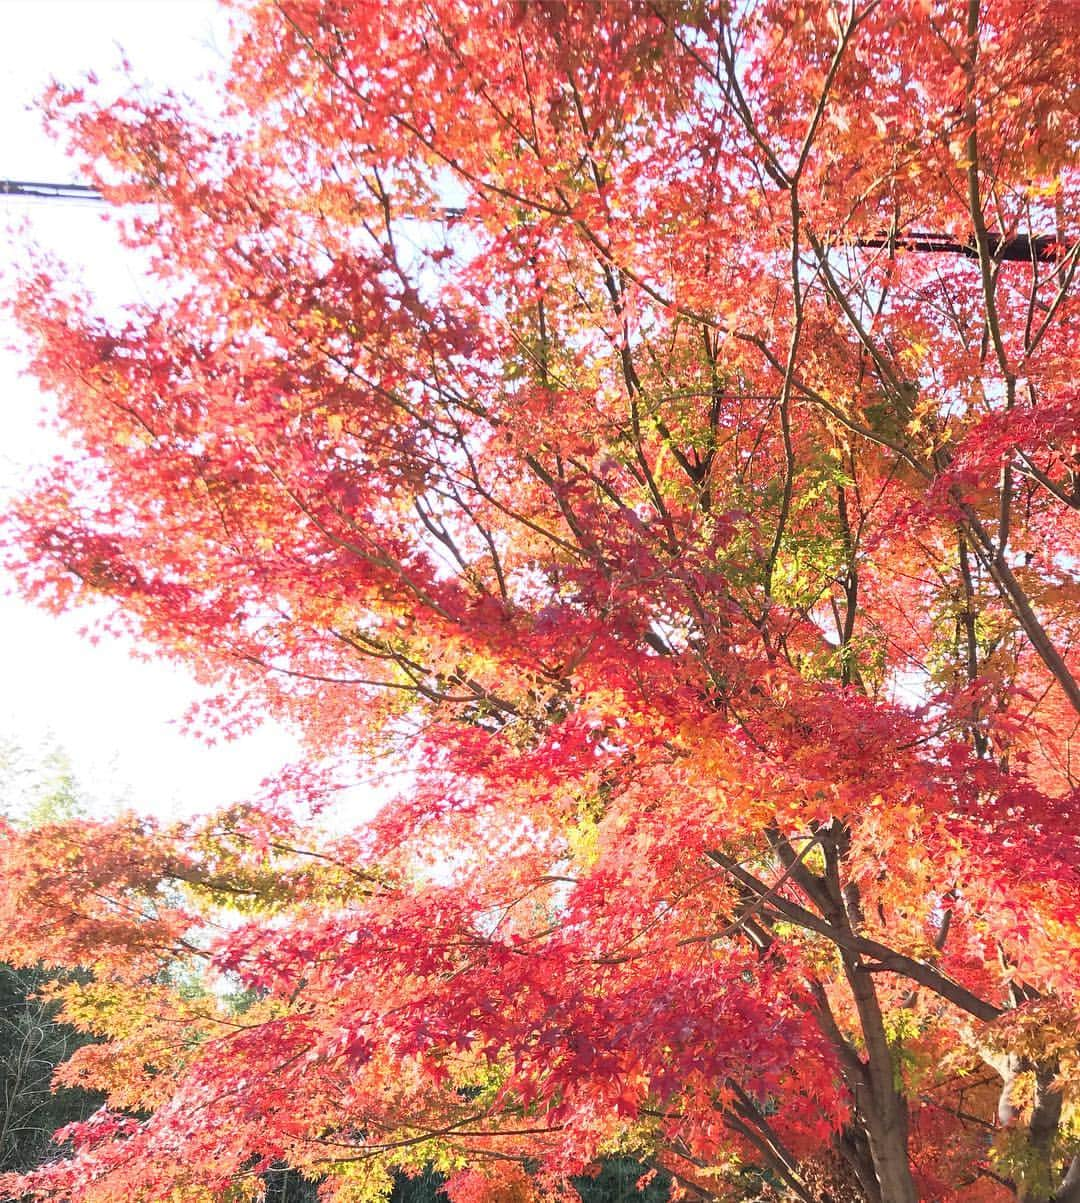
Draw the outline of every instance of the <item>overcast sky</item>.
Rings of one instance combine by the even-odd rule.
[[[184,671],[131,657],[133,649],[111,640],[93,646],[77,635],[86,615],[57,619],[8,596],[10,582],[0,578],[0,739],[32,749],[50,738],[67,750],[87,791],[104,807],[114,798],[164,815],[204,810],[248,795],[266,775],[297,754],[295,742],[273,726],[238,742],[209,748],[180,733],[177,721],[199,691]],[[92,69],[103,81],[117,76],[122,47],[137,75],[159,85],[196,93],[207,73],[221,66],[228,28],[226,17],[209,0],[0,0],[4,32],[0,65],[0,179],[75,182],[74,167],[42,131],[39,115],[28,109],[52,77],[72,83]],[[80,266],[87,286],[109,307],[141,291],[137,273],[118,256],[98,206],[84,202],[16,202],[0,200],[0,281],[5,281],[27,240],[34,239]],[[0,505],[5,504],[22,478],[49,459],[55,437],[38,427],[49,401],[19,373],[19,358],[0,350]],[[11,342],[11,326],[0,324],[0,345]]]

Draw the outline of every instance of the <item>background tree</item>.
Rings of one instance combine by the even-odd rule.
[[[50,978],[43,972],[0,965],[0,1140],[0,1166],[5,1171],[27,1171],[58,1154],[52,1135],[67,1124],[86,1120],[102,1101],[86,1091],[75,1089],[53,1090],[52,1074],[85,1039],[70,1027],[56,1021],[56,1006],[40,995],[50,984]]]
[[[56,984],[53,976],[38,966],[18,968],[0,962],[0,1170],[27,1172],[58,1153],[52,1134],[68,1124],[85,1120],[103,1101],[85,1090],[53,1087],[53,1073],[88,1038],[57,1019],[58,1004],[47,996],[50,987]],[[79,802],[80,788],[64,750],[53,744],[32,754],[8,740],[0,748],[0,788],[4,810],[24,823],[71,820],[83,812]]]
[[[770,1191],[801,1201],[1078,1200],[1077,1140],[1077,507],[1075,12],[1072,3],[603,3],[361,5],[326,2],[246,6],[220,113],[198,115],[181,99],[132,96],[109,106],[58,87],[49,99],[90,175],[117,204],[123,237],[147,251],[169,298],[108,323],[44,264],[18,297],[35,360],[82,445],[11,516],[9,553],[27,594],[54,608],[108,595],[122,626],[222,686],[207,716],[227,732],[269,710],[303,725],[312,756],[254,805],[169,829],[135,818],[8,833],[3,907],[14,956],[91,967],[95,982],[65,1002],[109,1042],[69,1066],[108,1093],[109,1110],[73,1133],[75,1156],[19,1183],[40,1198],[242,1197],[283,1161],[340,1201],[386,1196],[398,1172],[444,1173],[454,1203],[554,1190],[613,1150],[663,1167],[694,1198]],[[336,835],[303,818],[380,753],[414,770],[404,796],[364,830]],[[197,970],[253,991],[244,1016],[169,984]]]

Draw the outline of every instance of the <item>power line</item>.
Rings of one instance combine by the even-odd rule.
[[[904,235],[868,237],[858,238],[853,245],[868,249],[883,249],[893,247],[897,249],[929,254],[954,254],[976,259],[980,256],[978,246],[974,239],[963,241],[947,236],[930,233],[913,233]],[[1065,254],[1054,235],[1019,234],[1007,238],[999,233],[987,232],[986,243],[991,257],[997,260],[1014,262],[1053,261]]]
[[[99,189],[89,185],[34,181],[0,179],[0,199],[7,196],[23,199],[50,200],[84,200],[92,202],[104,202],[105,198]],[[465,208],[456,206],[432,206],[430,219],[450,222],[462,220],[468,216]],[[415,214],[402,214],[401,218],[407,220],[429,220]]]
[[[961,241],[949,236],[930,233],[914,233],[896,235],[862,236],[847,244],[860,249],[882,249],[891,248],[926,254],[946,254],[978,258],[978,247],[973,240]],[[1021,233],[1007,238],[999,233],[989,232],[986,237],[988,251],[996,260],[1030,262],[1052,262],[1062,257],[1068,248],[1062,248],[1053,235]],[[36,200],[80,200],[102,203],[105,199],[99,189],[88,185],[14,180],[0,180],[0,199],[6,196]],[[432,220],[450,223],[469,219],[466,208],[453,206],[432,206],[431,218],[425,219],[413,214],[401,215],[407,220]]]
[[[100,191],[92,186],[80,184],[69,184],[19,180],[0,180],[0,198],[7,196],[29,199],[54,200],[83,200],[98,202],[105,200]]]

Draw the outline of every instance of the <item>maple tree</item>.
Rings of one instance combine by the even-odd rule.
[[[204,717],[228,734],[271,712],[302,727],[312,756],[249,804],[175,827],[133,817],[6,832],[2,895],[9,957],[92,969],[92,980],[62,987],[65,1018],[98,1035],[60,1073],[108,1094],[107,1108],[64,1133],[72,1153],[9,1186],[37,1199],[248,1199],[270,1163],[296,1166],[336,1201],[378,1199],[398,1171],[445,1173],[452,1203],[557,1193],[604,1154],[625,1153],[665,1170],[689,1199],[1080,1201],[1080,895],[1077,877],[1080,435],[1076,348],[1078,25],[1072,0],[650,2],[402,3],[282,2],[244,6],[220,111],[202,114],[172,95],[96,103],[92,90],[56,88],[47,101],[131,245],[145,250],[164,297],[109,321],[49,266],[25,277],[17,301],[34,360],[79,445],[10,515],[7,550],[27,595],[52,609],[110,597],[117,624],[220,686]],[[410,768],[401,796],[356,831],[320,824],[317,808],[380,754]],[[245,987],[245,1005],[181,987],[192,973]]]

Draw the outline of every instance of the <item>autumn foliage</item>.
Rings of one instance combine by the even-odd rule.
[[[228,733],[271,713],[303,728],[311,756],[250,803],[174,828],[135,818],[6,832],[2,901],[8,957],[92,970],[62,989],[68,1019],[106,1039],[78,1051],[61,1078],[107,1091],[108,1108],[69,1130],[59,1159],[8,1188],[82,1203],[255,1198],[263,1167],[284,1162],[321,1181],[327,1201],[378,1200],[397,1171],[440,1170],[453,1203],[553,1195],[608,1152],[665,1168],[688,1198],[880,1203],[1080,1200],[1080,649],[1080,452],[1077,12],[1074,0],[813,0],[281,3],[244,5],[220,111],[141,94],[110,104],[58,87],[47,103],[130,244],[147,250],[160,298],[107,321],[55,270],[27,275],[17,302],[38,376],[56,393],[79,449],[29,493],[6,523],[6,549],[27,595],[54,609],[111,598],[117,624],[220,687],[205,719]],[[356,830],[318,813],[381,756],[402,768],[400,797]]]

